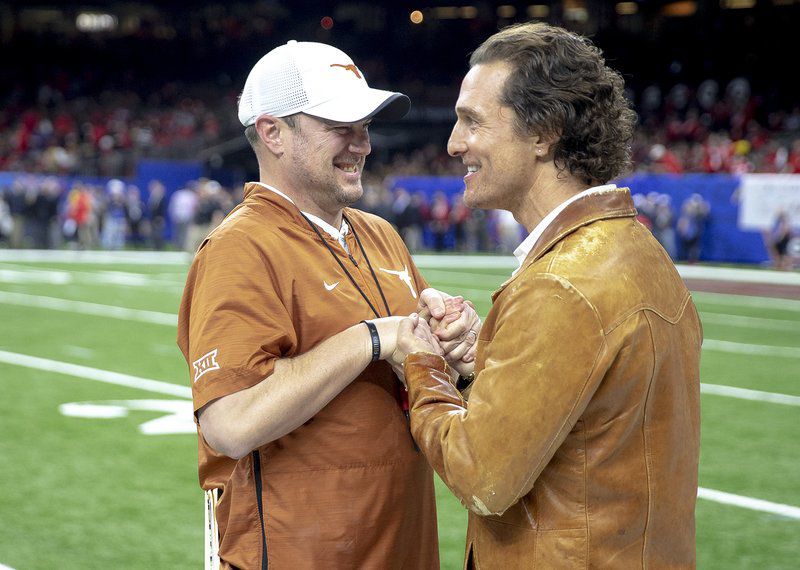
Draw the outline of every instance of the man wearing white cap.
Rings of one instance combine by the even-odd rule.
[[[469,368],[480,323],[470,305],[428,288],[400,238],[385,220],[347,207],[362,196],[361,174],[370,146],[368,127],[373,118],[402,118],[411,104],[405,95],[369,88],[360,69],[340,50],[323,44],[292,41],[269,52],[252,68],[239,102],[239,117],[259,161],[260,181],[246,184],[244,200],[200,246],[189,274],[180,310],[178,342],[190,367],[199,438],[200,486],[219,497],[211,501],[211,540],[206,556],[213,566],[218,535],[221,564],[247,568],[438,568],[438,549],[432,472],[409,435],[406,393],[386,360],[396,351],[396,333],[401,317],[425,306],[448,326],[433,338],[425,325],[417,329],[453,361]]]

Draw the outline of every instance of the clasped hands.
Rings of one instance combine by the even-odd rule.
[[[415,352],[430,352],[444,356],[450,366],[460,374],[465,376],[473,371],[476,352],[478,335],[482,324],[471,302],[465,300],[459,296],[454,297],[432,288],[421,291],[417,312],[407,317],[387,317],[373,320],[378,330],[381,341],[381,358],[387,360],[402,380],[402,364],[408,354]]]

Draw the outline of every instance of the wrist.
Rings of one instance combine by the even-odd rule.
[[[366,326],[369,336],[367,342],[367,353],[371,362],[375,362],[381,358],[381,352],[382,348],[381,343],[381,339],[376,326],[372,321],[364,320],[360,322]]]

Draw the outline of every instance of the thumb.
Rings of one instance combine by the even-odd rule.
[[[397,338],[399,339],[406,335],[412,335],[415,327],[419,319],[419,315],[413,313],[408,317],[402,319],[399,324],[397,332]]]
[[[420,295],[420,304],[421,308],[426,307],[434,318],[441,319],[445,314],[445,302],[441,293],[433,288],[429,288],[422,291]]]

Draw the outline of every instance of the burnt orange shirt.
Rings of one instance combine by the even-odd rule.
[[[225,564],[243,568],[261,568],[264,547],[271,568],[439,568],[434,491],[431,469],[414,446],[400,403],[401,388],[388,363],[373,363],[321,411],[301,427],[237,461],[215,452],[207,445],[198,426],[200,483],[203,489],[222,488],[217,514],[220,531],[220,555]],[[419,292],[426,287],[401,239],[386,220],[348,207],[343,211],[351,227],[346,239],[353,261],[333,236],[319,232],[358,285],[357,289],[294,204],[265,188],[253,183],[246,185],[244,199],[202,245],[189,271],[179,315],[178,343],[189,365],[195,411],[213,400],[257,384],[272,374],[276,359],[299,355],[356,323],[375,316],[358,287],[384,317],[387,311],[356,235],[360,240],[393,315],[408,314],[416,309]]]

